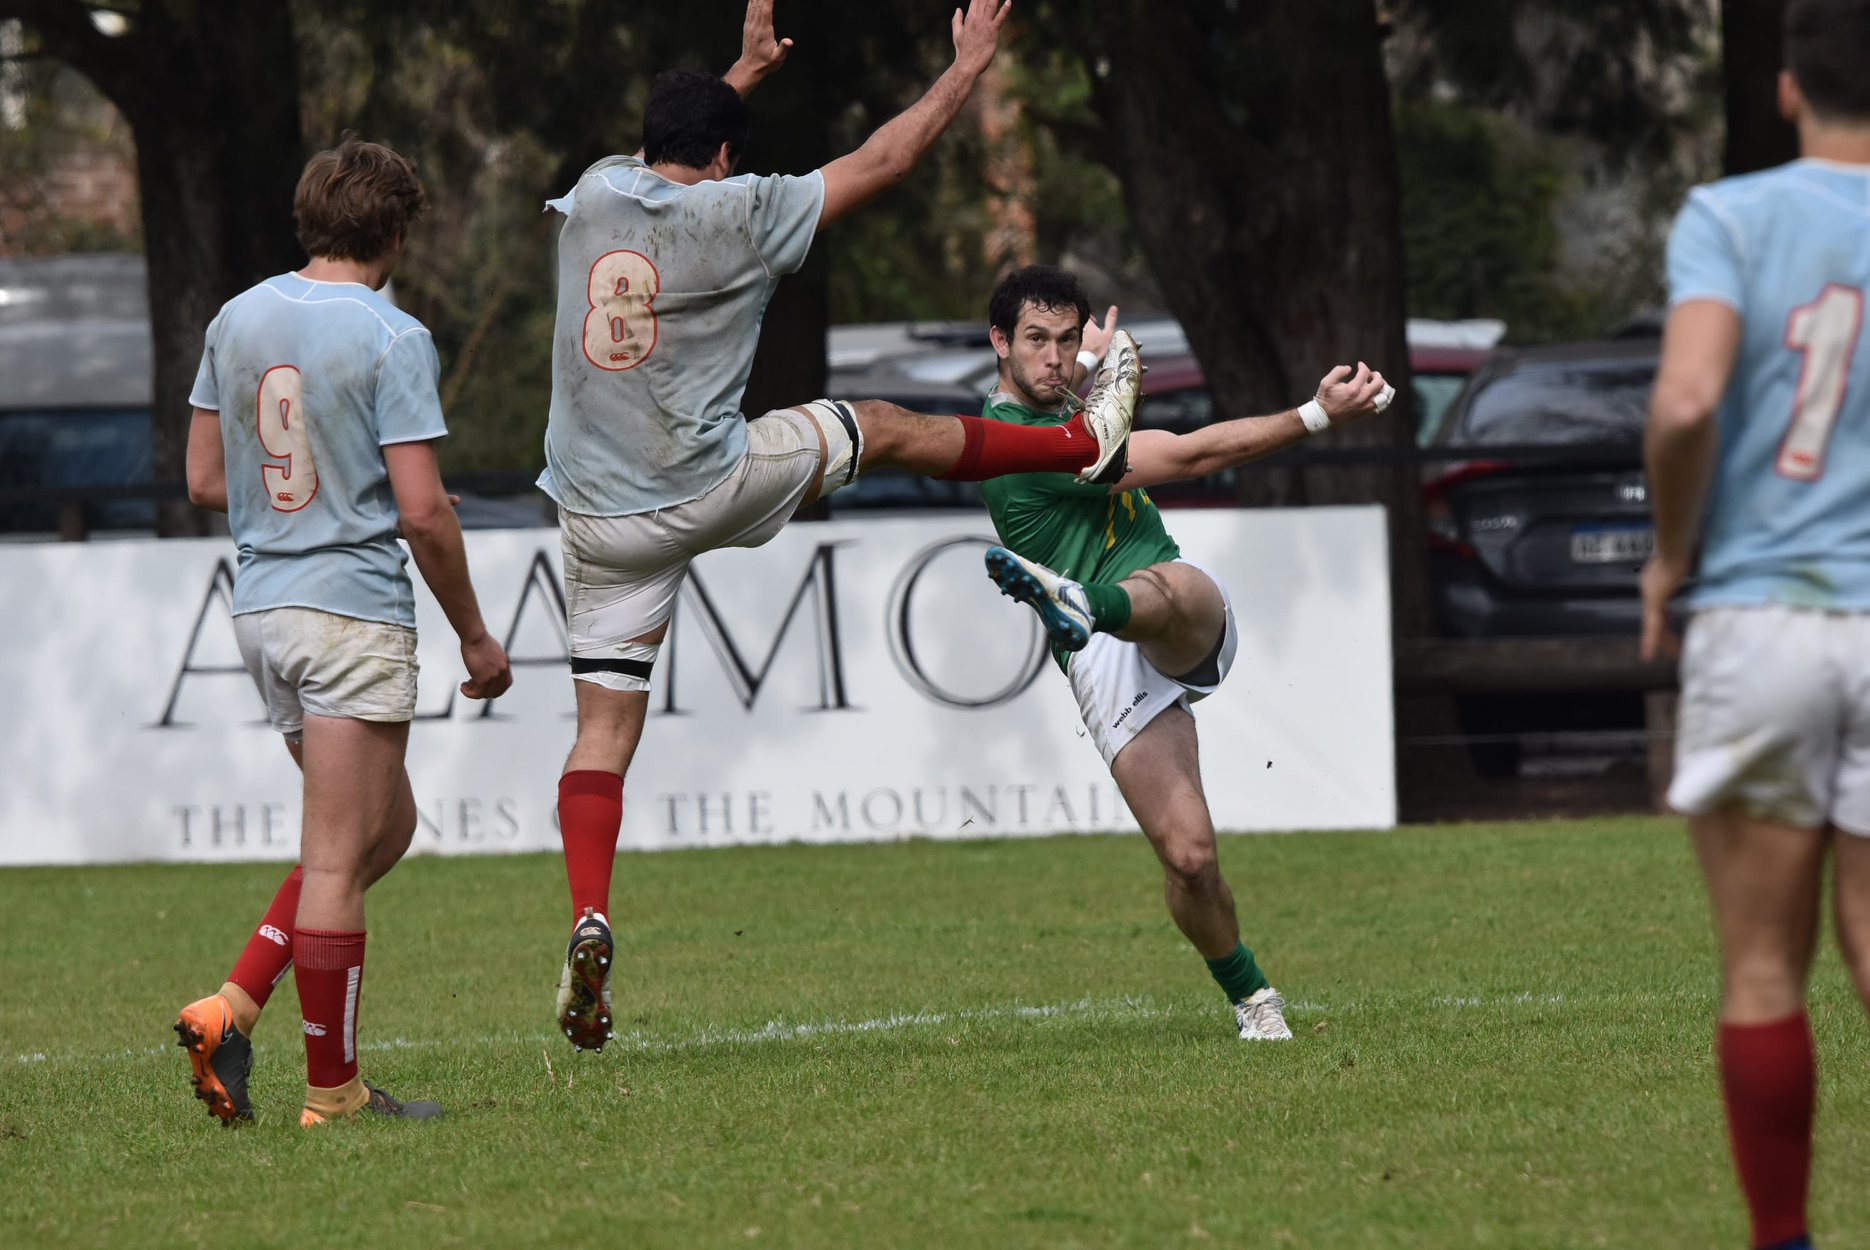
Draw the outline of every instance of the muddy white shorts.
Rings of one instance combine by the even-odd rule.
[[[244,662],[262,694],[272,727],[293,740],[302,737],[305,714],[378,722],[403,722],[413,719],[417,694],[416,630],[403,625],[353,618],[308,608],[281,607],[234,616],[236,638]]]
[[[1230,669],[1238,644],[1238,632],[1225,587],[1208,570],[1190,561],[1182,561],[1209,577],[1220,591],[1225,613],[1223,632],[1212,660],[1180,678],[1164,675],[1147,661],[1140,646],[1105,633],[1094,633],[1085,647],[1071,656],[1067,671],[1086,729],[1108,765],[1153,719],[1172,706],[1186,707],[1216,691]]]
[[[1760,605],[1707,608],[1695,613],[1688,627],[1680,666],[1682,687],[1678,716],[1674,778],[1667,797],[1672,808],[1687,814],[1701,814],[1731,805],[1756,818],[1805,829],[1831,824],[1854,834],[1870,835],[1870,613]]]
[[[820,431],[825,441],[823,496],[853,479],[861,456],[861,438],[847,407],[814,400],[816,420],[795,409],[775,410],[747,423],[747,454],[728,476],[697,499],[655,511],[615,517],[589,515],[561,509],[561,538],[573,676],[615,690],[647,691],[658,645],[633,642],[669,621],[690,562],[705,551],[726,547],[759,547],[777,535],[800,506],[820,468]]]

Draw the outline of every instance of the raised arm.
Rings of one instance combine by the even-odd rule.
[[[741,52],[739,58],[722,77],[744,100],[760,82],[779,68],[784,62],[793,45],[791,38],[781,39],[776,37],[773,16],[774,0],[749,0],[743,24]]]
[[[1355,370],[1340,364],[1322,379],[1312,403],[1318,407],[1309,425],[1298,408],[1270,415],[1222,421],[1181,436],[1162,430],[1137,430],[1131,435],[1128,453],[1131,470],[1112,488],[1112,493],[1215,473],[1267,455],[1304,439],[1321,420],[1337,425],[1385,409],[1393,393],[1380,375],[1361,362]]]
[[[916,103],[880,128],[855,151],[822,167],[826,193],[818,225],[820,230],[859,207],[902,179],[960,112],[975,83],[993,59],[1002,27],[1010,12],[1011,0],[969,0],[966,11],[956,10],[951,24],[955,50],[954,62]]]

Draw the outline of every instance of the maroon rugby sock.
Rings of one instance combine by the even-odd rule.
[[[357,1075],[356,1034],[366,936],[365,931],[341,931],[298,928],[295,935],[295,980],[300,1001],[307,1058],[307,1082],[312,1087],[331,1089],[347,1085]]]
[[[1753,1246],[1768,1247],[1800,1236],[1807,1231],[1806,1212],[1816,1080],[1814,1048],[1805,1011],[1781,1020],[1757,1025],[1720,1024],[1717,1039],[1717,1054],[1733,1156],[1751,1216]]]
[[[295,865],[281,884],[255,931],[250,937],[227,980],[245,992],[256,1007],[263,1008],[293,959],[293,936],[302,880],[302,868]]]

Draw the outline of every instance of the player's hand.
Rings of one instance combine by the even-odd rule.
[[[495,699],[512,687],[512,678],[508,658],[503,648],[490,634],[482,633],[476,640],[461,642],[461,655],[470,678],[459,686],[461,691],[467,697],[477,699]]]
[[[964,9],[957,8],[950,21],[955,50],[955,65],[975,76],[985,71],[995,55],[1001,30],[1011,10],[1011,0],[969,0]]]
[[[1334,425],[1385,410],[1395,393],[1380,375],[1361,360],[1354,369],[1345,365],[1336,366],[1321,380],[1314,399],[1323,409]]]
[[[1106,355],[1118,321],[1118,306],[1112,305],[1108,310],[1102,327],[1094,316],[1087,320],[1081,334],[1081,348],[1092,353],[1101,362]]]
[[[784,62],[793,45],[793,40],[776,38],[773,16],[774,0],[749,0],[743,24],[740,64],[755,79],[762,78],[777,70]]]
[[[1646,662],[1661,658],[1675,658],[1679,653],[1679,639],[1668,623],[1669,603],[1688,574],[1687,562],[1669,559],[1656,555],[1644,564],[1639,581],[1642,603],[1642,619],[1639,655]]]

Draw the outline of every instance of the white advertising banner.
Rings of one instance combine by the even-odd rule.
[[[991,527],[972,513],[793,525],[763,549],[714,552],[696,562],[656,669],[651,718],[627,783],[623,843],[628,848],[1038,834],[1134,828],[1029,610],[1001,597],[981,570]],[[289,859],[297,853],[299,777],[238,658],[229,612],[233,547],[213,539],[0,547],[0,865],[176,860]],[[1227,685],[1198,708],[1205,785],[1219,829],[1253,831],[1385,827],[1395,820],[1385,519],[1380,508],[1174,512],[1169,519],[1185,553],[1225,579],[1243,636]],[[575,733],[555,529],[470,532],[467,548],[484,615],[514,658],[515,689],[490,707],[461,698],[459,650],[438,607],[418,582],[421,682],[408,762],[420,812],[416,851],[470,853],[556,849],[555,782]]]

